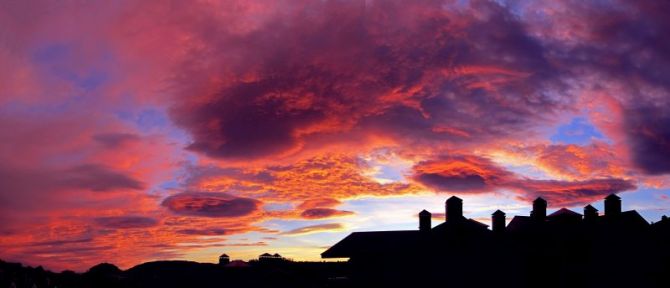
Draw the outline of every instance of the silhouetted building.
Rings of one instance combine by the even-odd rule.
[[[279,254],[278,253],[272,254],[268,253],[264,253],[260,255],[258,259],[260,263],[273,263],[284,262],[286,259]]]
[[[533,209],[531,212],[531,218],[532,218],[538,221],[544,221],[546,217],[547,201],[540,197],[537,198],[537,199],[533,201]]]
[[[463,207],[462,209],[463,204],[462,199],[459,198],[455,196],[451,196],[446,202],[445,205],[445,210],[446,220],[448,220],[453,219],[451,220],[459,219],[459,220],[463,218]]]
[[[426,210],[422,210],[419,214],[419,230],[424,232],[428,232],[432,228],[431,221],[432,214]]]
[[[219,256],[219,264],[221,265],[225,265],[229,263],[230,263],[230,259],[228,255],[227,254],[223,254]]]
[[[348,258],[353,267],[353,278],[361,282],[361,287],[370,286],[410,287],[414,285],[432,285],[446,278],[445,287],[665,287],[650,285],[662,277],[659,271],[670,271],[670,264],[665,266],[656,264],[662,258],[670,262],[670,254],[666,239],[670,242],[670,221],[665,217],[651,227],[637,211],[622,211],[620,198],[613,194],[605,197],[605,215],[599,215],[597,209],[590,205],[584,206],[584,215],[563,207],[547,215],[548,202],[540,197],[533,201],[530,216],[515,216],[506,226],[506,214],[498,209],[491,215],[492,231],[483,223],[463,217],[463,200],[454,196],[449,198],[445,204],[446,221],[431,228],[431,213],[425,210],[419,212],[419,230],[363,232],[353,232],[321,254],[322,258]],[[508,263],[504,265],[488,265],[488,263]],[[492,277],[481,277],[488,274]]]
[[[584,207],[584,221],[586,222],[590,222],[597,221],[595,220],[599,217],[598,210],[591,205],[590,204]]]
[[[621,214],[622,209],[621,206],[621,198],[614,194],[611,194],[605,198],[605,215],[608,216],[615,216]]]
[[[500,210],[496,210],[492,215],[492,228],[493,232],[497,233],[501,233],[505,231],[506,219],[505,220],[506,216],[505,213]]]

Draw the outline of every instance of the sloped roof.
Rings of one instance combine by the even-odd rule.
[[[580,217],[583,215],[581,214],[576,212],[568,209],[566,208],[562,208],[547,216],[550,217]]]
[[[640,227],[649,226],[649,224],[638,212],[634,210],[625,211],[618,215],[614,217],[606,215],[599,216],[601,220],[612,224],[623,225],[630,227],[631,226],[638,226]]]
[[[589,210],[596,211],[597,213],[598,209],[597,209],[591,205],[590,204],[586,206],[585,205],[584,210]]]
[[[268,253],[264,253],[259,256],[263,257],[271,257],[272,255]]]
[[[496,210],[492,215],[503,215],[504,217],[505,213],[504,212],[500,210]]]
[[[396,253],[404,248],[415,247],[420,240],[421,233],[417,230],[412,230],[408,231],[386,231],[364,232],[355,232],[349,235],[337,243],[321,254],[322,258],[347,258],[355,255],[368,254],[381,254]]]
[[[425,210],[423,210],[418,214],[421,215],[430,215],[432,214],[428,211],[424,209]]]
[[[479,222],[473,219],[462,218],[455,221],[451,220],[446,221],[432,228],[432,233],[448,233],[451,231],[456,230],[460,233],[484,233],[491,232],[486,224]]]
[[[530,218],[532,217],[526,216],[514,216],[512,220],[509,223],[506,229],[510,231],[517,231],[524,230],[528,228],[533,225],[533,219]]]
[[[220,255],[220,259],[222,257],[224,257],[228,258],[229,256],[228,255],[224,253],[225,254]]]

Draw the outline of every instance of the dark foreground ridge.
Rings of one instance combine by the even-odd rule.
[[[430,212],[424,210],[419,213],[419,230],[402,231],[354,232],[321,254],[325,258],[349,258],[348,262],[295,262],[276,254],[264,253],[256,260],[247,262],[230,260],[226,253],[219,256],[219,265],[184,261],[162,261],[145,263],[124,271],[111,264],[100,264],[81,274],[68,271],[57,273],[0,261],[0,287],[265,287],[534,287],[648,287],[653,288],[670,287],[670,221],[664,216],[661,221],[650,224],[635,211],[622,211],[620,197],[611,194],[605,199],[603,216],[592,205],[586,205],[582,214],[563,208],[547,216],[547,202],[541,198],[535,199],[531,216],[516,216],[506,225],[505,213],[499,210],[492,213],[492,230],[482,223],[464,217],[462,200],[454,196],[446,201],[446,221],[432,228]]]
[[[0,287],[60,287],[90,288],[121,287],[265,287],[346,287],[338,284],[343,280],[338,275],[346,275],[351,272],[346,270],[347,262],[307,262],[277,261],[264,263],[260,261],[251,261],[244,265],[224,265],[186,261],[161,261],[144,263],[124,271],[111,264],[105,263],[96,265],[83,274],[67,271],[57,273],[46,271],[40,267],[34,268],[22,266],[16,263],[9,263],[0,261]]]

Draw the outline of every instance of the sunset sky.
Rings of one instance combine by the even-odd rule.
[[[465,216],[487,223],[496,208],[513,215],[527,215],[533,198],[547,198],[551,210],[566,206],[580,213],[587,202],[602,210],[604,195],[619,193],[625,210],[636,209],[651,223],[670,210],[670,2],[654,0],[476,1],[331,1],[323,0],[301,1],[22,1],[0,0],[0,259],[59,270],[83,271],[100,262],[111,262],[124,269],[148,261],[174,258],[213,263],[224,252],[234,259],[251,259],[266,251],[298,260],[320,260],[320,253],[353,231],[418,229],[418,212],[425,209],[437,214],[433,224],[443,220],[444,200],[454,194],[464,199]]]

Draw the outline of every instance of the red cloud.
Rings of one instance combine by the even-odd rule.
[[[328,208],[314,208],[308,209],[303,211],[300,215],[302,218],[311,219],[319,219],[336,217],[352,215],[355,213],[348,211],[339,210]]]
[[[604,195],[636,189],[632,181],[614,178],[603,178],[578,181],[546,180],[529,179],[506,170],[485,158],[474,156],[453,156],[451,157],[444,157],[437,160],[421,162],[415,166],[413,179],[417,182],[438,192],[471,193],[489,192],[500,189],[507,189],[517,192],[519,198],[529,201],[539,196],[546,198],[551,206],[574,205],[588,203],[600,198]]]
[[[306,226],[283,232],[282,235],[301,235],[333,231],[340,231],[345,227],[339,223],[328,223],[326,224],[322,224]]]
[[[148,217],[136,216],[114,216],[110,217],[100,217],[95,219],[96,224],[106,228],[124,229],[135,228],[145,228],[155,226],[159,224],[159,223],[156,219]]]
[[[310,199],[306,200],[300,204],[297,208],[300,209],[307,209],[320,207],[323,208],[331,208],[340,205],[342,202],[336,199],[330,198],[318,198],[314,199]]]
[[[225,193],[205,192],[186,192],[167,197],[161,204],[177,214],[210,217],[237,217],[249,215],[257,210],[260,204],[260,201],[248,198],[235,197]]]
[[[540,45],[526,34],[522,26],[510,20],[513,16],[496,4],[482,1],[467,8],[486,14],[485,20],[468,13],[450,13],[439,3],[367,2],[365,9],[354,3],[290,4],[293,8],[260,22],[250,33],[216,33],[197,40],[207,54],[191,53],[181,68],[185,70],[206,69],[203,73],[184,75],[182,88],[171,110],[172,120],[191,134],[193,141],[188,148],[214,158],[230,160],[265,160],[323,150],[344,143],[362,142],[362,146],[381,139],[399,145],[432,145],[444,142],[466,143],[491,141],[519,134],[553,111],[563,109],[555,95],[545,94],[540,90],[560,84],[560,77],[545,77],[554,73],[552,65],[545,59]],[[206,31],[221,25],[212,21],[212,27],[200,27]],[[201,64],[204,58],[208,64],[205,69]]]
[[[510,181],[515,175],[499,167],[489,160],[485,158],[473,156],[452,156],[450,157],[444,157],[437,160],[425,161],[414,166],[414,180],[428,187],[438,191],[469,192],[467,193],[489,192],[501,186]]]

